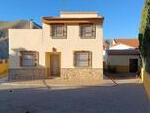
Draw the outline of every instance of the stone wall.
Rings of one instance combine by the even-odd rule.
[[[9,69],[9,80],[32,80],[39,79],[43,79],[47,77],[46,73],[46,69],[44,68],[20,68],[16,69]]]
[[[92,69],[94,68],[62,68],[61,71],[61,76],[63,79],[70,80],[78,80],[76,81],[83,80],[102,80],[103,78],[103,69],[96,68]]]

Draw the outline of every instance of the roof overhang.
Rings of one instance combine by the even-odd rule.
[[[132,50],[109,50],[105,51],[107,52],[107,55],[140,55],[140,53],[139,49],[136,49]]]
[[[50,24],[57,24],[55,23],[62,24],[81,24],[88,23],[101,24],[102,26],[104,19],[103,17],[89,18],[63,18],[57,17],[59,18],[49,17],[43,17],[42,19],[43,23]]]

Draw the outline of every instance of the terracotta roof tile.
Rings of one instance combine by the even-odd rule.
[[[137,39],[116,39],[114,40],[116,44],[114,45],[123,44],[137,48],[139,47],[139,40]]]

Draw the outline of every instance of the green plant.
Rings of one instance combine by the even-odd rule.
[[[142,57],[142,61],[143,67],[146,71],[150,73],[150,49],[149,51],[150,45],[150,0],[145,0],[145,5],[143,9],[141,21],[141,23],[139,36],[139,40],[140,44],[139,42],[139,47]]]

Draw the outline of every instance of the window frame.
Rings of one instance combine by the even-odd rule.
[[[90,51],[74,51],[73,55],[74,53],[74,67],[77,68],[91,68],[92,66],[92,52]],[[77,62],[76,59],[77,61],[77,56],[76,55],[81,53],[88,53],[88,66],[79,66],[78,67]]]
[[[79,31],[81,39],[96,39],[96,24],[90,23],[92,24],[88,23],[86,24],[79,24],[79,28],[80,26]],[[92,35],[93,36],[85,36],[83,32],[83,28],[87,26],[91,26],[92,28],[92,33],[91,31]]]
[[[37,67],[39,64],[39,52],[35,51],[20,51],[20,66],[23,67],[31,67],[29,68],[33,67]],[[27,65],[23,64],[23,62],[24,58],[23,60],[24,55],[32,55],[34,59],[33,58],[34,62],[33,60],[34,64],[35,65]]]
[[[51,31],[50,29],[50,35],[52,38],[53,39],[66,39],[67,37],[67,25],[65,24],[51,24],[50,27]],[[58,36],[54,35],[54,26],[56,28],[58,26],[62,26],[63,28],[63,36]]]

